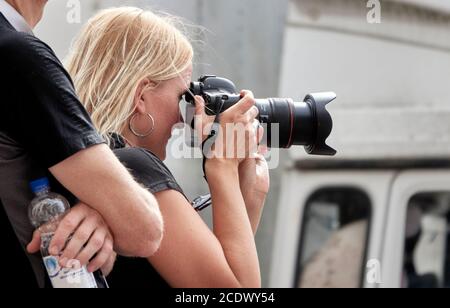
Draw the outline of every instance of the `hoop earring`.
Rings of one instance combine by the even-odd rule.
[[[133,123],[135,119],[138,114],[137,113],[133,115],[129,122],[129,128],[132,133],[137,137],[144,138],[150,136],[153,132],[155,128],[155,121],[152,115],[148,113],[146,114],[152,124],[152,125],[151,129],[147,132],[143,134],[138,133],[133,126]]]

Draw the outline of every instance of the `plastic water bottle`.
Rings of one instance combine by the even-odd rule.
[[[48,251],[50,243],[59,224],[65,214],[69,212],[70,208],[69,202],[61,195],[51,192],[48,178],[43,178],[30,183],[30,187],[36,196],[32,201],[29,207],[29,217],[31,222],[35,228],[39,229],[41,236],[41,252],[45,266],[51,282],[54,288],[98,288],[94,275],[88,272],[86,266],[82,267],[77,260],[72,260],[67,264],[71,267],[65,268],[61,268],[59,264],[59,257],[51,256]]]

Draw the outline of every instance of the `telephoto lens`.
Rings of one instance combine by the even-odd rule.
[[[278,98],[256,99],[256,106],[259,111],[258,119],[261,124],[265,124],[266,130],[266,134],[265,138],[269,147],[288,148],[295,146],[304,146],[307,153],[314,155],[325,155],[332,156],[336,154],[336,150],[330,147],[326,144],[326,140],[332,132],[333,123],[330,115],[325,106],[336,99],[336,94],[332,92],[308,94],[302,102],[296,102],[292,99],[288,98]],[[238,102],[241,98],[237,91],[233,82],[227,79],[209,75],[200,78],[198,82],[192,82],[189,90],[185,95],[185,100],[190,104],[195,105],[195,101],[194,96],[198,95],[203,97],[205,104],[205,110],[208,115],[217,115],[223,112]]]

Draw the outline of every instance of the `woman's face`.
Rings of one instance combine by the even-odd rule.
[[[151,120],[146,114],[151,114],[155,122],[154,130],[148,137],[140,138],[134,138],[134,144],[140,147],[146,148],[163,160],[166,158],[166,150],[168,142],[171,137],[173,127],[182,121],[179,104],[182,96],[189,87],[192,76],[192,65],[181,74],[181,76],[160,83],[155,88],[144,91],[141,97],[137,103],[139,115],[133,122],[134,126],[141,132],[148,132],[151,128]]]

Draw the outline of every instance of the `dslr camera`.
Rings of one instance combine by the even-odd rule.
[[[289,148],[293,146],[304,146],[307,153],[314,155],[323,155],[332,156],[336,154],[336,150],[330,147],[326,144],[326,140],[329,136],[332,130],[333,123],[330,115],[326,109],[326,105],[336,99],[336,94],[331,92],[326,92],[322,93],[316,93],[307,95],[303,102],[296,102],[292,99],[288,98],[278,98],[256,99],[256,106],[259,111],[258,121],[266,127],[265,133],[268,147]],[[233,82],[227,79],[211,75],[201,77],[197,82],[192,82],[189,90],[185,94],[185,101],[190,104],[195,105],[195,95],[202,96],[205,102],[205,109],[207,114],[211,116],[218,115],[237,103],[241,98]],[[279,137],[274,135],[279,133]]]

